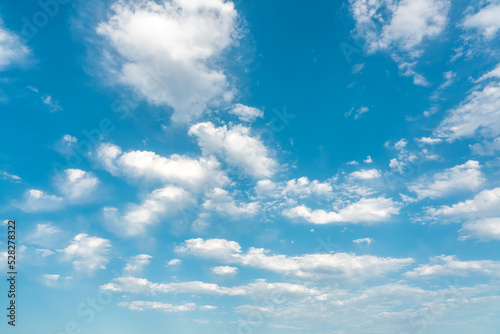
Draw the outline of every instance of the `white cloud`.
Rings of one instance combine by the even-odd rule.
[[[289,180],[284,188],[281,193],[284,196],[297,196],[301,198],[313,195],[320,196],[328,196],[332,195],[333,189],[332,185],[327,182],[320,182],[317,180],[309,181],[308,177],[301,177],[301,178]]]
[[[222,287],[216,284],[196,281],[173,283],[154,283],[142,278],[128,277],[122,277],[113,279],[113,282],[101,286],[101,289],[106,290],[139,294],[175,293],[192,294],[224,295],[227,296],[249,296],[255,298],[263,298],[270,299],[274,295],[282,295],[292,297],[298,297],[318,294],[317,290],[308,288],[302,285],[286,283],[268,283],[264,280],[260,279],[254,282],[244,286],[226,287]]]
[[[177,312],[186,312],[193,311],[197,310],[197,305],[194,303],[188,303],[181,305],[176,306],[169,304],[159,302],[143,301],[134,301],[130,302],[122,302],[118,303],[118,306],[130,308],[128,309],[138,311],[143,311],[146,309],[152,309],[157,310],[168,313]]]
[[[482,81],[494,78],[500,78],[500,62],[495,68],[489,72],[486,73],[477,80],[476,79],[476,83],[482,82]]]
[[[447,115],[434,132],[438,137],[443,138],[450,142],[463,138],[470,138],[475,136],[479,136],[485,139],[495,138],[500,135],[500,79],[497,69],[495,69],[481,77],[480,82],[485,78],[495,78],[484,85],[479,85],[473,89],[471,93],[456,107],[448,111]]]
[[[368,170],[362,169],[360,171],[356,171],[351,173],[350,176],[356,179],[365,180],[373,179],[382,177],[381,176],[381,174],[379,170],[375,169]]]
[[[233,276],[237,274],[239,268],[227,266],[218,266],[216,267],[211,268],[211,271],[215,274],[220,275]]]
[[[398,64],[403,75],[408,76],[414,76],[414,84],[427,85],[427,81],[413,70],[416,63],[411,60],[421,56],[425,47],[425,42],[432,40],[439,36],[446,26],[448,13],[450,6],[450,0],[369,0],[350,0],[351,8],[356,24],[355,33],[366,41],[368,52],[373,53],[380,51],[388,52]]]
[[[9,173],[5,171],[0,171],[0,179],[7,180],[12,181],[10,182],[18,183],[22,180],[19,176],[12,174]]]
[[[346,253],[324,254],[308,254],[300,256],[271,255],[267,249],[251,248],[246,253],[242,252],[239,243],[222,239],[214,239],[204,240],[199,238],[187,240],[184,245],[176,248],[176,252],[192,254],[204,259],[209,259],[228,264],[236,264],[263,269],[304,279],[334,279],[361,280],[381,276],[389,272],[397,271],[414,262],[411,258],[396,259],[392,258],[382,258],[370,255],[358,256]]]
[[[49,111],[53,113],[64,109],[59,105],[59,102],[55,100],[50,96],[44,96],[46,97],[42,97],[42,98],[43,103],[49,106]]]
[[[488,276],[500,277],[500,262],[487,260],[475,261],[458,261],[455,256],[446,256],[442,255],[431,259],[433,264],[421,265],[414,270],[403,274],[409,278],[421,278],[445,276],[460,276],[464,277],[475,273]]]
[[[63,260],[72,262],[76,270],[87,272],[91,274],[96,270],[101,269],[106,269],[106,264],[109,262],[108,257],[109,249],[111,245],[109,240],[97,237],[87,235],[82,233],[75,236],[69,246],[62,250],[59,251],[63,253]]]
[[[241,121],[246,122],[252,122],[254,121],[258,118],[263,118],[264,116],[264,112],[256,108],[240,104],[236,104],[231,110],[230,113],[236,115]]]
[[[269,178],[274,174],[277,168],[277,164],[275,160],[269,157],[270,153],[266,146],[257,138],[250,136],[250,128],[239,125],[234,126],[228,129],[228,126],[216,127],[209,122],[194,124],[189,130],[189,134],[195,136],[204,154],[207,155],[216,154],[224,157],[229,164],[240,167],[247,173],[257,178]]]
[[[0,20],[0,71],[10,66],[15,64],[19,64],[25,61],[31,52],[25,44],[14,34],[5,28],[1,19]]]
[[[417,193],[419,199],[430,197],[431,198],[442,197],[454,192],[464,190],[470,190],[470,191],[479,189],[485,180],[481,171],[480,170],[481,167],[478,161],[470,160],[465,163],[445,170],[443,172],[437,173],[429,177],[424,177],[419,179],[409,186],[408,189]]]
[[[373,161],[370,155],[368,155],[366,159],[365,158],[364,163],[370,164],[374,162]]]
[[[58,274],[44,274],[42,277],[42,283],[49,287],[62,287],[67,285],[68,281],[74,279],[70,276],[65,277]]]
[[[241,203],[237,203],[229,194],[226,190],[219,188],[214,188],[214,189],[205,194],[206,198],[205,202],[203,203],[203,207],[208,210],[212,210],[222,214],[231,216],[235,217],[242,216],[252,216],[256,214],[260,209],[259,202]]]
[[[97,158],[110,173],[124,175],[133,179],[152,180],[173,183],[181,186],[199,190],[209,184],[222,185],[226,184],[229,180],[223,172],[218,169],[220,165],[212,155],[205,158],[195,159],[180,155],[174,154],[169,157],[164,157],[150,151],[131,151],[123,154],[119,147],[111,144],[101,144],[97,151]]]
[[[317,224],[346,223],[371,223],[387,221],[394,215],[398,214],[400,209],[400,205],[390,199],[382,197],[376,198],[363,198],[356,202],[348,205],[336,212],[330,212],[323,210],[312,210],[304,205],[302,205],[289,209],[284,210],[283,214],[290,218],[302,218],[306,220],[310,223]]]
[[[420,143],[429,144],[434,144],[441,143],[442,141],[442,139],[438,138],[427,137],[423,137],[421,138],[417,138],[416,141]]]
[[[6,252],[0,252],[0,270],[2,270],[6,268],[7,266],[8,253]]]
[[[442,206],[438,208],[429,208],[428,213],[432,216],[438,216],[454,218],[481,218],[492,217],[500,214],[500,188],[495,188],[490,190],[484,190],[479,193],[472,199],[468,200],[449,206]]]
[[[56,185],[61,193],[68,199],[71,201],[77,201],[90,198],[94,192],[99,184],[99,180],[92,173],[88,172],[78,169],[66,169],[62,175],[56,180]]]
[[[148,226],[156,224],[166,215],[178,213],[183,209],[190,205],[194,205],[195,201],[192,195],[183,189],[175,186],[168,185],[155,190],[146,197],[141,204],[131,204],[125,212],[121,215],[116,208],[110,207],[104,208],[104,215],[108,222],[116,228],[118,233],[123,233],[128,236],[135,236],[144,234]]]
[[[273,181],[266,179],[264,180],[260,180],[256,183],[255,188],[255,192],[258,198],[266,197],[272,197],[277,186]]]
[[[215,65],[216,61],[227,48],[235,43],[237,13],[232,2],[221,0],[202,1],[198,0],[149,1],[145,0],[138,3],[130,1],[118,1],[111,8],[113,13],[106,22],[101,22],[96,31],[108,41],[111,51],[107,53],[113,55],[116,65],[107,69],[111,75],[118,77],[118,82],[134,89],[151,103],[158,105],[170,105],[174,110],[173,121],[187,122],[200,116],[209,106],[218,104],[231,100],[233,94],[229,88],[226,76],[220,68]]]
[[[485,218],[479,220],[467,222],[463,225],[460,231],[465,234],[465,238],[472,237],[483,241],[496,240],[500,240],[500,218]]]
[[[368,112],[369,112],[369,108],[365,106],[355,109],[353,106],[350,110],[350,111],[345,114],[346,119],[348,117],[350,117],[354,112],[354,119],[358,119],[361,118],[362,115]]]
[[[496,1],[492,0],[488,5],[482,8],[477,12],[466,16],[463,22],[463,26],[470,29],[475,29],[479,31],[482,35],[488,39],[492,39],[497,33],[500,28],[500,22],[498,19],[500,16],[500,4]]]
[[[353,240],[354,243],[358,244],[367,243],[365,244],[370,245],[373,241],[373,239],[371,238],[359,238],[361,239],[357,239]]]
[[[182,260],[178,259],[172,259],[167,262],[167,266],[177,266],[181,264],[182,262]]]
[[[130,258],[126,265],[124,269],[124,273],[128,275],[133,275],[142,273],[142,272],[147,265],[149,265],[152,256],[145,254],[139,254],[141,255],[134,256]]]
[[[33,189],[29,189],[25,194],[23,203],[20,205],[20,209],[27,212],[50,211],[54,211],[60,209],[63,205],[64,199],[55,195],[51,195],[44,192],[40,190]]]
[[[35,244],[39,245],[48,246],[52,244],[54,237],[62,232],[59,228],[53,225],[49,222],[50,223],[37,224],[36,228],[33,232],[29,233],[26,237],[26,241],[31,244]]]

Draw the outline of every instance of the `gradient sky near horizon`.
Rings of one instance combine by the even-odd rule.
[[[2,311],[1,333],[70,334],[203,333],[207,334],[356,333],[495,333],[500,324],[500,1],[402,0],[289,1],[279,0],[105,0],[33,0],[0,4],[0,271],[7,272],[7,220],[17,220],[18,284],[18,315],[16,328],[9,327]],[[1,292],[0,308],[5,310],[8,300]],[[1,279],[0,291],[7,291],[7,280]]]

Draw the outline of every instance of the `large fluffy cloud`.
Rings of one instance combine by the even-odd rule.
[[[224,71],[215,65],[216,61],[226,49],[234,43],[237,34],[236,29],[237,13],[232,2],[221,0],[210,0],[136,1],[121,0],[115,3],[107,20],[98,25],[97,32],[109,42],[109,53],[117,65],[108,69],[111,73],[117,73],[119,82],[134,89],[151,103],[158,105],[170,105],[174,110],[173,119],[177,121],[188,121],[201,115],[208,106],[231,100],[232,94]]]

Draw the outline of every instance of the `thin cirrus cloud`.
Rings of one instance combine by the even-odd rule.
[[[139,3],[130,1],[118,1],[111,8],[112,14],[97,26],[96,31],[104,39],[108,56],[112,58],[105,69],[111,74],[118,73],[118,83],[130,87],[152,104],[172,106],[174,113],[172,119],[178,122],[188,122],[201,116],[211,106],[215,106],[231,102],[234,93],[223,70],[213,63],[238,40],[237,13],[232,2],[221,0],[204,1],[176,0],[172,1],[143,1]]]

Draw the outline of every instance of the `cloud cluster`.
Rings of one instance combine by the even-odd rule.
[[[260,248],[251,248],[246,252],[242,252],[240,245],[236,242],[223,239],[212,239],[204,240],[200,238],[187,240],[184,245],[176,248],[176,252],[191,254],[204,259],[208,259],[228,264],[235,264],[262,269],[277,273],[309,280],[318,280],[329,278],[351,280],[364,280],[384,275],[399,270],[413,262],[412,258],[384,258],[368,255],[358,256],[346,253],[324,254],[308,254],[300,256],[273,255],[267,250]]]

